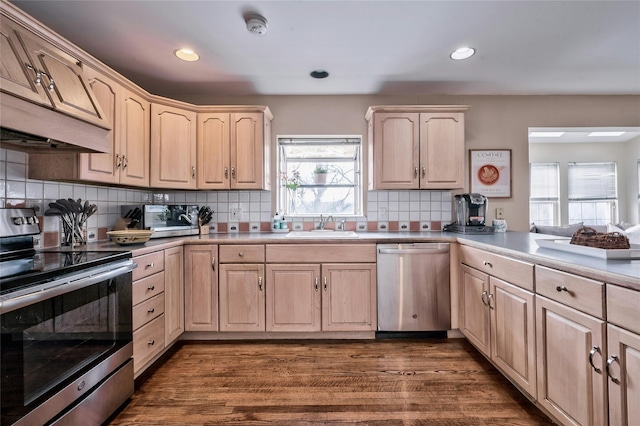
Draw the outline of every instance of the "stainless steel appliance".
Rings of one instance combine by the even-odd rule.
[[[488,212],[488,200],[483,194],[471,193],[469,194],[459,194],[454,197],[454,204],[456,221],[449,225],[445,226],[443,230],[453,232],[471,234],[489,234],[494,232],[493,227],[485,225],[487,210]]]
[[[121,213],[122,217],[128,224],[135,223],[132,229],[150,229],[154,231],[151,238],[157,238],[190,235],[195,235],[199,234],[198,223],[199,206],[195,205],[125,205],[121,207]]]
[[[127,251],[111,252],[34,250],[32,236],[39,233],[38,219],[33,209],[0,209],[0,336],[0,423],[4,425],[65,424],[101,424],[133,394],[134,384],[132,354],[132,271],[136,265]]]
[[[447,331],[451,326],[450,309],[449,243],[414,243],[412,244],[378,244],[377,249],[377,283],[378,331],[396,332],[401,331]]]

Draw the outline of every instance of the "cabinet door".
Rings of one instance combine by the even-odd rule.
[[[196,189],[196,113],[182,109],[156,104],[151,104],[151,141],[150,186],[159,188]]]
[[[322,264],[322,330],[327,331],[373,331],[377,328],[376,303],[376,264]]]
[[[3,16],[0,19],[0,32],[1,36],[0,45],[0,50],[2,53],[2,59],[0,68],[1,90],[19,97],[44,105],[51,106],[51,103],[47,94],[41,83],[36,84],[36,76],[35,67],[24,48],[20,34],[26,30],[21,27],[11,20]]]
[[[374,113],[373,162],[369,166],[373,168],[373,189],[417,189],[419,184],[418,176],[419,146],[419,113],[414,113]]]
[[[288,265],[269,264],[267,268],[268,285],[266,295],[266,331],[321,331],[321,325],[320,265]]]
[[[197,183],[198,189],[230,189],[230,114],[225,113],[198,114],[197,151],[197,165],[198,169],[197,178]]]
[[[490,358],[490,313],[488,308],[489,298],[489,288],[488,275],[469,267],[461,264],[460,269],[459,305],[460,303],[460,323],[461,331],[475,347]]]
[[[420,113],[420,188],[425,189],[451,189],[464,187],[464,113]]]
[[[608,325],[608,353],[607,370],[609,377],[608,387],[609,391],[609,420],[611,425],[616,426],[620,425],[629,426],[636,424],[640,418],[640,361],[640,335],[633,333],[612,325]]]
[[[108,130],[111,128],[105,118],[105,115],[83,74],[82,65],[80,61],[65,52],[34,35],[25,33],[23,39],[28,50],[34,60],[34,67],[45,75],[41,82],[47,89],[54,108],[59,111]]]
[[[540,296],[536,296],[536,327],[538,402],[555,417],[563,423],[575,425],[607,425],[606,400],[606,381],[604,347],[605,325],[603,321]]]
[[[150,131],[150,103],[140,96],[124,88],[121,104],[121,116],[119,140],[120,184],[144,187],[149,187]]]
[[[165,344],[168,345],[180,336],[184,330],[184,305],[183,254],[183,247],[175,247],[164,250],[165,282]]]
[[[218,273],[217,269],[218,247],[214,245],[188,245],[185,250],[185,331],[218,331]]]
[[[225,264],[220,266],[219,289],[219,299],[220,331],[265,331],[265,295],[264,264]]]
[[[98,102],[104,113],[104,117],[111,127],[111,131],[109,134],[109,142],[110,152],[101,154],[79,154],[79,178],[82,180],[95,181],[109,183],[119,183],[119,168],[120,164],[119,147],[119,122],[122,92],[119,84],[98,72],[90,68],[85,68],[85,75],[90,86]]]
[[[233,113],[231,116],[231,129],[230,131],[231,143],[230,153],[231,157],[231,189],[262,189],[264,185],[264,150],[265,152],[264,140],[263,113]]]
[[[491,326],[491,358],[494,363],[532,397],[536,398],[535,321],[534,294],[494,277],[489,278],[491,292],[490,304]]]

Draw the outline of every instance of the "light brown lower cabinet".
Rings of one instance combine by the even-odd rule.
[[[185,249],[185,331],[218,331],[218,268],[217,264],[218,250],[218,245],[188,245]]]
[[[165,285],[165,344],[168,345],[174,342],[184,331],[184,280],[183,275],[184,271],[183,252],[183,246],[164,249]]]
[[[264,264],[221,264],[219,274],[219,322],[220,331],[232,331],[236,332],[255,331],[265,331],[265,269]]]
[[[608,421],[606,388],[606,357],[603,352],[605,348],[605,321],[541,296],[536,296],[536,320],[538,383],[538,402],[557,419],[564,424],[573,425],[606,425]]]
[[[608,356],[606,370],[609,379],[608,383],[609,397],[609,425],[619,426],[617,425],[631,426],[640,423],[640,335],[628,331],[613,325],[608,325]]]
[[[266,331],[312,332],[323,331],[372,331],[376,329],[376,264],[267,264]]]
[[[479,271],[466,265],[460,265],[460,325],[462,333],[511,380],[535,399],[537,393],[536,382],[534,294],[510,283]]]

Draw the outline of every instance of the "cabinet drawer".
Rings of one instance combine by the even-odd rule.
[[[614,324],[627,329],[636,333],[640,333],[640,291],[633,290],[609,284],[606,287],[607,321]]]
[[[146,277],[132,283],[132,305],[136,305],[146,300],[163,292],[164,290],[164,271],[156,274]]]
[[[221,245],[219,249],[220,263],[264,263],[265,259],[265,245]]]
[[[132,258],[138,265],[132,272],[132,277],[133,281],[137,280],[156,273],[164,270],[164,251],[160,251],[152,253],[145,255]]]
[[[145,364],[164,349],[164,314],[160,316],[140,328],[133,333],[133,346],[134,368],[134,373],[137,373]]]
[[[133,330],[136,330],[153,319],[164,313],[164,293],[163,293],[149,299],[133,307]]]
[[[534,268],[533,264],[509,258],[464,245],[460,245],[460,258],[461,262],[476,269],[519,286],[533,292],[534,286],[533,287]]]
[[[376,262],[376,244],[283,244],[281,245],[266,245],[266,252],[267,263],[372,263]]]
[[[536,266],[536,293],[602,319],[604,316],[604,283],[575,275],[540,266]]]

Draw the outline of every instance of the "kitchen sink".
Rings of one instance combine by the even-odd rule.
[[[284,238],[297,238],[320,239],[343,238],[358,238],[358,234],[353,231],[344,231],[322,230],[313,230],[309,231],[293,231],[288,233]]]

